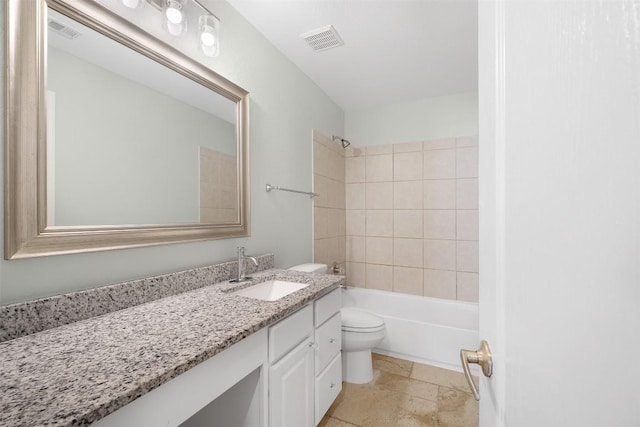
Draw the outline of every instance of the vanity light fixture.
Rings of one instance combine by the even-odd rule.
[[[186,0],[165,0],[163,9],[164,21],[164,27],[171,35],[178,36],[185,32],[186,32],[186,26],[187,22],[184,18],[184,9]]]
[[[141,9],[146,3],[162,13],[162,26],[167,32],[173,36],[180,36],[187,33],[188,22],[192,19],[195,21],[197,15],[197,38],[200,45],[200,49],[207,57],[216,57],[219,53],[219,35],[220,19],[212,13],[197,0],[120,0],[122,4],[129,9]]]
[[[206,56],[213,57],[218,56],[219,46],[219,40],[218,31],[220,22],[218,18],[212,15],[201,15],[199,18],[199,28],[201,49]]]
[[[137,9],[141,8],[144,4],[144,0],[121,0],[122,4],[127,7],[131,9]]]

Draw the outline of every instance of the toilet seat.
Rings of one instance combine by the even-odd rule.
[[[383,330],[385,326],[384,319],[372,313],[362,310],[349,307],[341,309],[342,326],[342,330],[346,332],[371,333]]]

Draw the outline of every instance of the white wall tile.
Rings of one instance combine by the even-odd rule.
[[[357,236],[364,236],[366,233],[366,210],[355,210],[347,209],[346,212],[346,235]]]
[[[423,238],[423,214],[421,210],[394,210],[394,237],[415,238]]]
[[[393,257],[393,264],[396,266],[401,266],[422,268],[423,264],[423,239],[410,239],[394,238]]]
[[[478,272],[478,257],[479,247],[477,241],[457,241],[457,272]]]
[[[366,237],[366,263],[379,264],[392,265],[393,261],[393,238],[373,237]]]
[[[393,291],[408,294],[419,295],[423,295],[423,271],[421,268],[393,267]]]
[[[423,160],[421,155],[414,153],[398,153],[393,155],[393,177],[394,181],[398,181],[421,180],[423,176]]]
[[[366,264],[366,288],[387,291],[392,291],[393,279],[393,267],[389,265],[384,265]]]
[[[366,182],[387,182],[393,180],[393,156],[389,153],[384,155],[366,156],[366,167],[365,165],[366,173]]]
[[[366,187],[366,209],[393,209],[393,182],[386,182],[384,183],[367,183],[365,189]]]
[[[361,183],[365,182],[365,166],[366,162],[365,157],[349,157],[345,159],[345,183]]]
[[[456,209],[478,209],[478,178],[470,178],[468,179],[456,179]]]
[[[478,240],[479,238],[478,210],[457,210],[457,240]]]
[[[393,182],[393,209],[422,209],[423,195],[423,181],[404,181],[402,182]]]
[[[456,241],[452,240],[440,240],[424,239],[424,268],[456,271]]]
[[[456,151],[452,149],[445,150],[432,150],[423,152],[424,159],[423,174],[424,179],[450,179],[456,177]]]
[[[368,210],[366,213],[366,236],[389,237],[393,236],[393,210]]]
[[[477,273],[473,273],[457,272],[457,299],[459,300],[473,302],[478,302],[479,288],[479,277]]]
[[[456,178],[465,178],[478,177],[478,147],[467,147],[465,148],[460,148],[456,149],[456,156],[455,160],[456,164]]]
[[[433,239],[446,239],[455,240],[456,236],[456,210],[424,210],[424,238]]]
[[[455,300],[457,295],[456,280],[456,272],[452,271],[424,269],[424,288],[423,292],[424,296]]]

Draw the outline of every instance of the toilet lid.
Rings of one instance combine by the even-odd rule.
[[[384,319],[372,313],[362,310],[349,307],[347,308],[341,308],[342,328],[347,330],[370,329],[378,329],[384,326]]]

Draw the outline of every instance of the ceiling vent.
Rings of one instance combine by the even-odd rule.
[[[58,34],[68,39],[72,40],[80,36],[81,33],[53,19],[48,19],[48,25],[49,29]]]
[[[330,25],[320,28],[304,33],[300,37],[304,39],[314,51],[322,51],[344,45],[343,41],[333,26]]]

